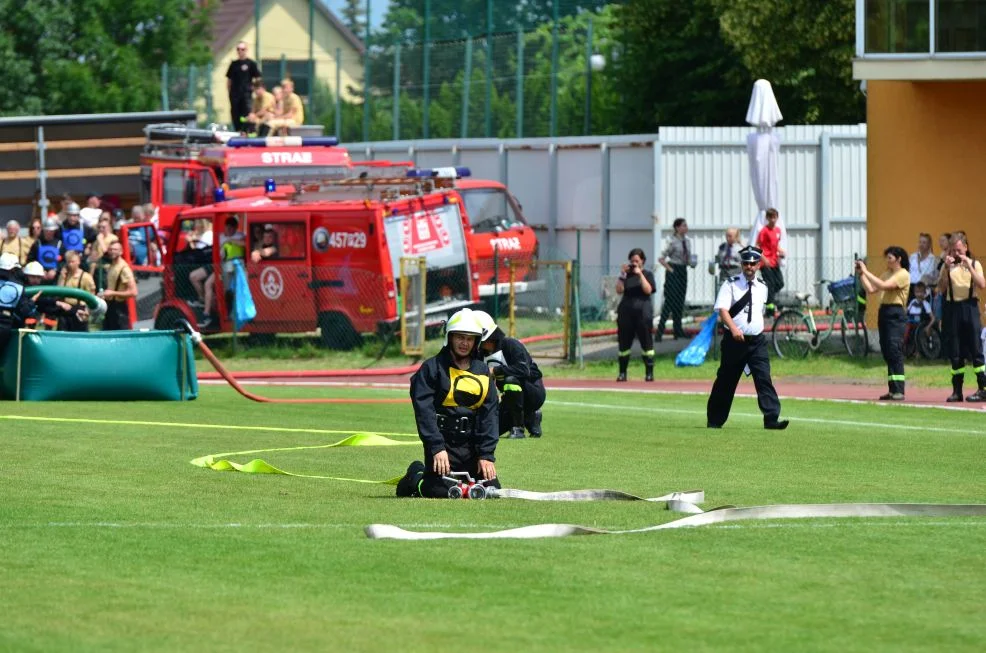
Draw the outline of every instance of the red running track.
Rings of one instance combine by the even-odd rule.
[[[346,374],[343,370],[320,372],[316,371],[292,372],[236,373],[236,378],[246,385],[322,386],[407,388],[410,372],[393,368],[389,370],[378,370],[374,375]],[[685,394],[707,395],[711,390],[713,379],[672,381],[660,380],[655,382],[631,381],[623,383],[594,379],[550,379],[545,379],[546,389],[629,392],[638,393]],[[887,391],[884,386],[843,383],[819,383],[813,384],[779,380],[774,383],[781,399],[790,398],[888,403],[878,401],[878,397]],[[943,388],[911,388],[907,392],[907,400],[899,403],[906,405],[937,406],[969,410],[986,410],[986,404],[967,403],[949,404],[944,400],[950,392]],[[751,379],[743,378],[737,390],[737,396],[753,397],[756,393]],[[217,374],[203,373],[197,378],[206,383],[223,382]]]

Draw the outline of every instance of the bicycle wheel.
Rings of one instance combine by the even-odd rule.
[[[865,358],[869,352],[868,339],[868,333],[864,322],[860,321],[849,323],[843,318],[842,322],[843,338],[843,342],[850,357],[855,358]]]
[[[914,357],[918,350],[918,335],[912,325],[908,325],[904,338],[903,349],[904,356],[909,359]]]
[[[941,337],[937,329],[932,329],[929,335],[925,333],[923,329],[918,329],[916,336],[918,350],[923,358],[930,360],[934,360],[940,357],[942,350],[942,344]]]
[[[784,311],[775,319],[772,331],[772,339],[775,352],[778,357],[794,359],[805,358],[810,350],[813,337],[809,324],[804,315],[797,311],[789,309]]]

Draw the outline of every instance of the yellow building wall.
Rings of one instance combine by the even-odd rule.
[[[224,45],[224,51],[216,55],[213,64],[213,107],[219,122],[228,124],[231,120],[225,73],[231,61],[236,58],[235,44],[244,40],[249,47],[248,56],[259,63],[264,59],[280,59],[282,54],[289,60],[307,60],[309,55],[309,4],[307,0],[279,0],[266,3],[260,21],[261,53],[254,52],[256,38],[252,19],[241,32]],[[341,81],[343,90],[342,99],[348,101],[361,100],[347,91],[349,87],[362,89],[363,64],[359,51],[348,42],[316,8],[314,55],[316,79],[328,85],[332,92],[336,93],[336,49],[341,47],[342,59]],[[305,123],[312,124],[317,116],[311,116],[306,102]],[[320,114],[327,107],[315,107]]]
[[[869,81],[867,91],[867,182],[868,186],[867,227],[868,257],[871,269],[878,274],[885,271],[882,250],[891,245],[899,245],[910,253],[916,251],[919,232],[932,233],[936,255],[941,255],[936,241],[942,232],[965,231],[969,238],[971,252],[986,265],[986,102],[986,81],[953,82],[949,81],[921,82]],[[875,325],[876,301],[871,301],[868,323]]]

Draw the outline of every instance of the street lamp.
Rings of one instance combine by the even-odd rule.
[[[604,70],[606,65],[606,59],[604,55],[596,53],[591,54],[587,57],[586,80],[586,88],[584,117],[584,135],[591,135],[592,92],[593,73]],[[591,53],[591,42],[589,46]]]

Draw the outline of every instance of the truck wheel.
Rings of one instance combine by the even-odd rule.
[[[186,318],[178,309],[170,308],[165,308],[159,311],[154,323],[154,329],[170,331],[175,330],[178,326],[178,321]]]
[[[342,350],[351,350],[361,345],[361,338],[345,315],[336,312],[324,313],[319,315],[320,339],[321,346],[327,349]]]

